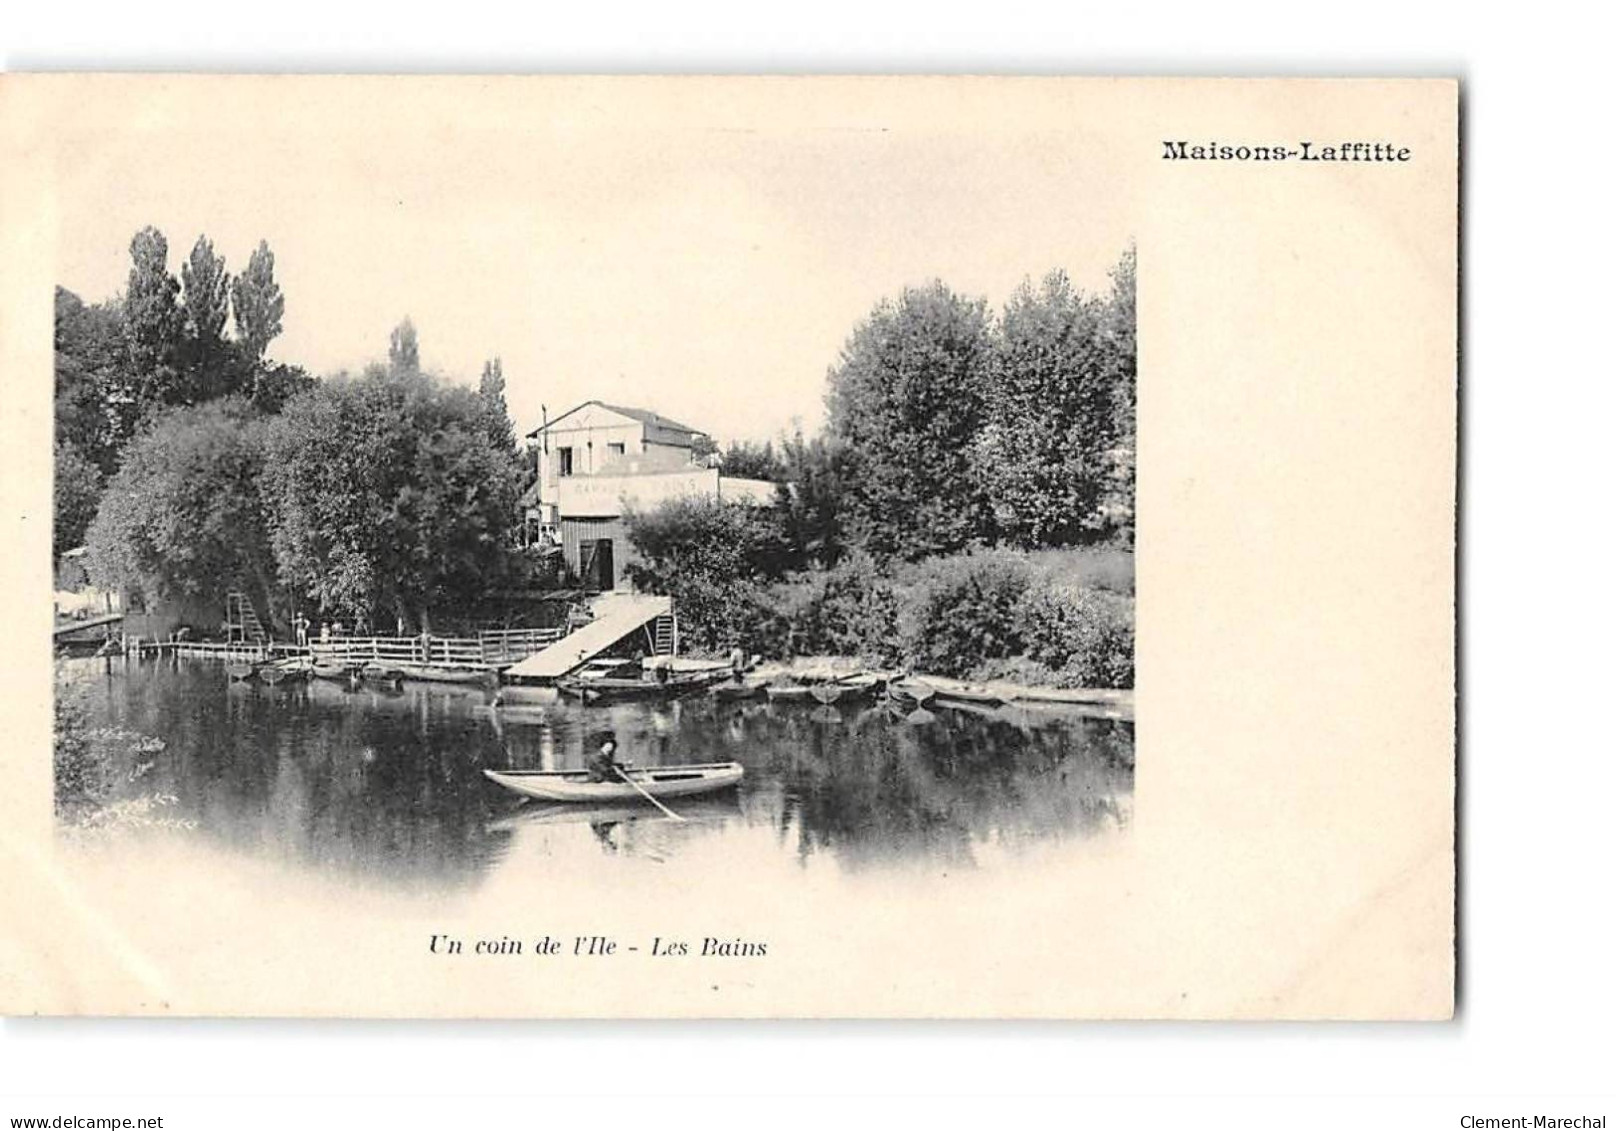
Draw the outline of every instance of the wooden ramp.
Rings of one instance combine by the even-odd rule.
[[[565,675],[634,632],[671,613],[671,597],[610,593],[597,597],[590,607],[596,618],[590,623],[507,669],[506,677],[522,680],[553,680]]]
[[[83,620],[62,623],[55,626],[53,636],[60,637],[88,629],[114,624],[123,621],[123,613],[116,613],[103,615]]]

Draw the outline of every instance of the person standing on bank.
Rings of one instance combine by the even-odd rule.
[[[587,769],[590,781],[596,783],[621,780],[621,763],[616,760],[617,743],[613,734],[609,733],[604,737],[597,753],[590,758],[587,764]]]

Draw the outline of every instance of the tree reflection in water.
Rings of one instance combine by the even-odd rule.
[[[1132,801],[1133,724],[1019,710],[972,712],[940,707],[906,714],[885,706],[846,708],[690,699],[667,703],[586,707],[540,700],[495,710],[484,690],[408,684],[403,692],[320,683],[268,686],[229,683],[221,666],[194,660],[87,662],[79,676],[92,684],[95,721],[161,737],[168,745],[151,771],[131,788],[174,795],[199,835],[227,849],[275,858],[391,887],[454,889],[472,884],[504,854],[516,829],[549,823],[585,825],[603,853],[650,856],[678,852],[691,838],[724,836],[727,829],[764,827],[799,863],[826,854],[844,869],[907,864],[945,870],[973,866],[985,847],[1014,854],[1054,839],[1081,838],[1126,826]],[[644,765],[739,760],[748,772],[738,797],[684,800],[679,807],[699,818],[682,825],[660,820],[646,807],[620,806],[608,811],[524,804],[484,779],[481,769],[577,767],[604,730],[616,732],[624,758]]]

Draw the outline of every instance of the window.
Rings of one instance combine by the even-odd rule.
[[[608,443],[608,452],[610,456],[621,456],[625,454],[625,443],[615,442],[613,443]]]
[[[558,448],[559,476],[564,477],[572,476],[574,472],[573,467],[573,447],[567,446]]]

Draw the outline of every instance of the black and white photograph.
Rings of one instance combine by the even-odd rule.
[[[301,200],[302,162],[242,168],[143,159],[114,207],[89,178],[63,205],[55,313],[55,809],[63,840],[111,860],[154,850],[184,857],[188,889],[238,890],[248,871],[330,903],[431,901],[471,917],[541,899],[554,887],[767,885],[778,900],[864,903],[889,883],[951,902],[950,877],[1049,876],[1095,867],[1130,824],[1134,763],[1135,253],[1126,205],[1098,184],[1071,198],[1069,168],[1040,151],[969,137],[895,138],[873,130],[840,137],[647,135],[492,148],[474,135],[432,149],[329,151],[321,194]],[[752,958],[768,941],[714,934],[620,941],[651,954]],[[486,942],[433,934],[433,950]]]

